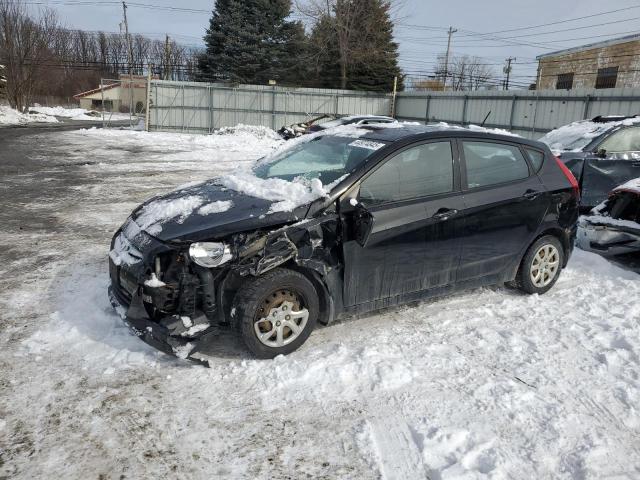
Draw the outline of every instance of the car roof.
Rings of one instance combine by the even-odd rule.
[[[340,120],[353,120],[372,119],[373,119],[396,120],[391,117],[387,116],[373,115],[349,115],[351,116],[340,117]]]
[[[500,133],[486,129],[481,129],[477,127],[473,129],[449,125],[445,126],[441,124],[424,125],[420,124],[394,124],[394,126],[375,125],[363,125],[356,128],[366,130],[368,132],[361,137],[365,139],[382,141],[391,143],[407,139],[421,140],[422,139],[448,137],[460,137],[484,139],[491,139],[502,142],[520,143],[546,149],[548,147],[535,140],[529,140],[522,137],[506,133]]]

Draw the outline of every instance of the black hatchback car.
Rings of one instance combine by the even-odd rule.
[[[288,148],[258,163],[251,173],[233,181],[222,177],[151,200],[137,208],[113,238],[110,255],[110,300],[143,341],[183,358],[203,359],[208,345],[218,340],[220,328],[236,328],[249,350],[258,357],[269,358],[297,350],[319,322],[325,325],[344,315],[367,312],[473,287],[510,283],[529,293],[543,294],[553,286],[572,253],[578,215],[579,192],[575,179],[544,144],[515,137],[459,129],[451,130],[414,125],[386,128],[381,126],[345,127],[303,137]],[[275,202],[270,193],[275,186],[291,192],[291,199]],[[309,185],[308,195],[297,195],[302,179]],[[319,188],[319,178],[327,187]]]

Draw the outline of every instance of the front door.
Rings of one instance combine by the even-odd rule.
[[[585,160],[582,175],[582,188],[581,192],[582,204],[586,206],[594,206],[605,200],[612,189],[634,178],[640,177],[640,127],[628,127],[618,131],[606,139],[594,149],[595,153]]]
[[[346,235],[343,243],[345,266],[344,298],[346,307],[376,302],[376,306],[385,306],[384,300],[396,296],[447,285],[454,283],[460,250],[460,243],[457,238],[458,216],[464,205],[459,187],[458,164],[452,143],[447,140],[412,145],[392,155],[361,181],[357,198],[359,204],[353,208],[346,200],[342,209]]]
[[[460,216],[465,222],[461,229],[462,249],[458,278],[460,282],[471,281],[483,278],[497,282],[508,267],[512,266],[532,240],[550,204],[550,197],[545,187],[517,145],[489,141],[461,140],[460,145],[465,209]]]

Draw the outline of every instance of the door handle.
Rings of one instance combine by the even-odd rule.
[[[437,211],[432,217],[434,220],[438,221],[442,221],[446,220],[455,215],[459,212],[455,209],[450,209],[442,208]]]
[[[527,190],[523,195],[523,197],[529,200],[532,200],[536,198],[541,195],[541,192],[532,190]]]
[[[632,167],[640,167],[640,162],[638,161],[634,162],[631,163]]]

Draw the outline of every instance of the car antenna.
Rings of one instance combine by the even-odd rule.
[[[481,125],[479,126],[484,127],[485,124],[487,120],[491,114],[492,111],[490,110],[485,117]]]

